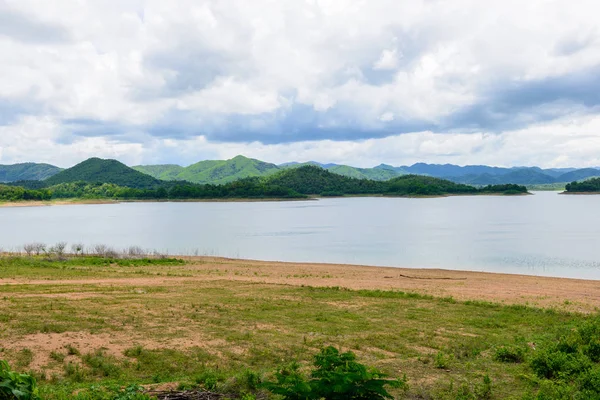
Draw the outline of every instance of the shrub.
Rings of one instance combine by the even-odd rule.
[[[522,363],[525,358],[525,352],[522,348],[518,347],[508,346],[504,346],[497,348],[494,355],[494,359],[501,362],[508,363]]]
[[[8,364],[4,360],[0,360],[0,399],[5,400],[39,400],[37,385],[35,380],[32,376],[11,371]]]
[[[357,357],[351,352],[340,353],[336,348],[330,346],[324,348],[314,357],[313,368],[308,379],[302,374],[297,363],[293,363],[279,371],[275,374],[276,382],[268,382],[262,385],[275,394],[279,395],[288,400],[310,400],[314,399],[337,400],[380,400],[393,398],[387,391],[385,386],[408,389],[405,379],[399,380],[387,379],[387,375],[373,368],[369,368],[355,361]]]
[[[583,357],[581,357],[577,354],[573,354],[562,352],[556,347],[540,351],[531,361],[531,366],[536,375],[541,378],[550,379],[566,379],[573,375],[578,374],[586,370],[589,366],[589,362]]]

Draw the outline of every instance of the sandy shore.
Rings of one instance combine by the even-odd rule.
[[[222,258],[192,257],[191,262],[202,261],[202,268],[211,268],[221,270],[227,279],[291,285],[324,286],[336,286],[352,289],[365,289],[396,290],[421,293],[444,297],[451,296],[458,300],[477,300],[513,304],[526,304],[534,306],[567,308],[572,310],[593,311],[600,306],[600,281],[511,274],[492,273],[435,269],[396,268],[338,264],[293,263],[239,260]],[[240,274],[240,270],[249,269],[258,275],[245,276]]]
[[[83,200],[62,200],[40,201],[28,201],[6,202],[0,202],[0,207],[33,207],[54,206],[65,205],[88,204],[116,204],[120,201],[105,199],[107,200],[97,200],[93,199],[89,200]]]
[[[404,196],[384,195],[355,195],[333,196],[310,196],[306,198],[226,198],[204,199],[173,199],[151,200],[123,200],[101,199],[73,199],[42,201],[28,201],[0,202],[0,207],[29,207],[52,206],[66,205],[87,204],[116,204],[121,203],[176,202],[198,203],[207,202],[269,202],[292,201],[313,201],[321,199],[342,198],[364,198],[368,197],[387,198],[398,198],[423,199],[432,198],[459,197],[474,196],[507,196],[507,197],[532,195],[532,193],[528,192],[526,193],[508,195],[499,193],[475,193],[435,195],[408,195]]]
[[[44,284],[80,285],[84,284],[145,286],[160,285],[186,285],[196,281],[217,281],[228,280],[283,285],[326,287],[338,287],[352,289],[367,289],[394,290],[427,294],[439,297],[452,297],[457,300],[475,300],[511,304],[523,304],[541,307],[555,307],[576,311],[591,312],[600,307],[600,281],[508,274],[432,269],[419,269],[363,266],[355,265],[278,262],[233,259],[213,257],[182,257],[188,262],[180,268],[186,277],[149,276],[137,278],[89,278],[64,280],[32,279],[0,279],[0,285],[9,284]]]
[[[192,203],[215,202],[269,202],[292,201],[312,201],[318,199],[310,197],[312,198],[269,198],[261,199],[257,198],[241,199],[237,198],[231,199],[226,198],[208,199],[192,199],[144,200],[122,200],[100,199],[85,199],[63,200],[37,201],[0,202],[0,207],[39,207],[50,206],[73,205],[106,204],[135,203],[164,203],[168,202],[175,203]]]

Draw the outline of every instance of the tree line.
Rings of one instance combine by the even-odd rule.
[[[566,192],[600,192],[600,178],[594,178],[579,182],[575,181],[568,184],[565,187]]]

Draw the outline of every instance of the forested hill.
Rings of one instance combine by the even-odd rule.
[[[165,184],[161,181],[150,176],[137,171],[127,166],[116,160],[108,160],[97,158],[91,158],[83,162],[61,172],[43,181],[46,187],[59,184],[76,182],[103,183],[109,183],[125,187],[144,189],[158,188]]]
[[[133,168],[138,171],[152,176],[158,179],[165,180],[187,181],[193,183],[204,184],[208,183],[215,184],[223,184],[250,177],[261,177],[270,175],[278,171],[279,167],[273,164],[241,156],[237,156],[229,160],[207,160],[198,162],[187,167],[183,167],[176,165],[148,165],[134,166]]]
[[[487,193],[518,194],[527,193],[527,189],[523,186],[510,184],[506,185],[492,185],[478,189],[469,185],[459,184],[442,179],[419,175],[405,175],[385,181],[377,181],[351,178],[333,173],[316,166],[303,166],[303,167],[287,170],[267,178],[269,183],[279,186],[289,188],[301,194],[330,196],[353,195],[365,195],[372,194],[396,196],[434,196],[452,194],[470,194]]]
[[[580,182],[574,182],[567,184],[565,188],[566,193],[600,193],[600,178],[593,178]]]
[[[26,180],[43,180],[52,176],[60,172],[62,169],[53,165],[40,163],[19,163],[21,164],[5,165],[0,165],[0,182],[10,182]]]
[[[285,170],[267,178],[270,183],[280,186],[289,188],[303,194],[320,195],[367,194],[382,193],[385,185],[381,182],[370,180],[352,178],[332,173],[318,166],[306,165],[301,167]]]

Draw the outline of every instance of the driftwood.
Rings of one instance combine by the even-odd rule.
[[[155,396],[159,400],[218,400],[222,399],[226,396],[221,394],[203,391],[195,391],[148,391],[144,393],[150,396]]]
[[[397,274],[401,277],[411,279],[433,280],[467,280],[467,278],[465,277],[459,277],[455,278],[449,277],[424,277],[412,276],[401,274]]]

